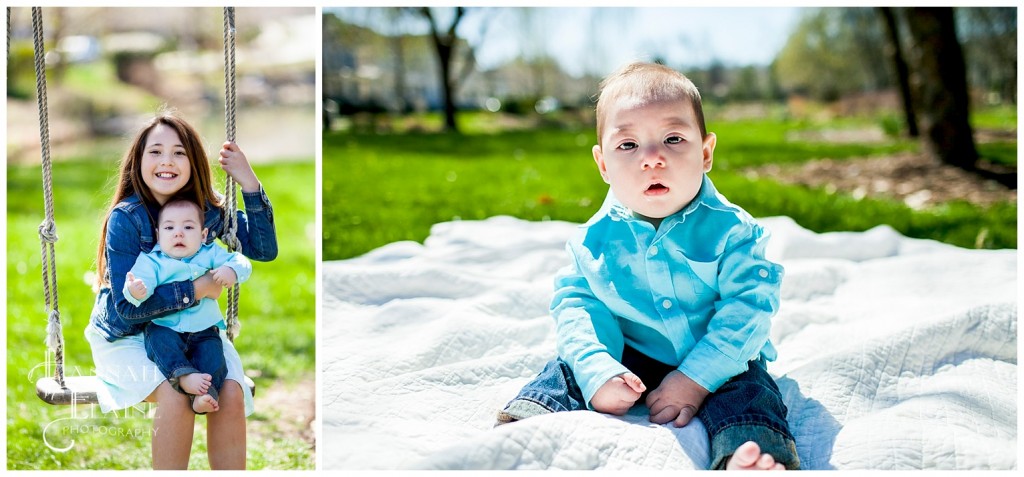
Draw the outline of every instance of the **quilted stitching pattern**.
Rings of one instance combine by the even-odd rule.
[[[540,416],[492,429],[496,413],[554,354],[553,324],[547,313],[553,273],[565,263],[564,242],[575,225],[561,222],[527,222],[507,217],[437,224],[424,244],[395,242],[356,259],[323,264],[323,460],[327,469],[698,469],[707,467],[708,442],[699,421],[682,429],[648,423],[642,406],[621,419],[587,411]],[[790,411],[790,422],[804,469],[1016,469],[1017,284],[1015,251],[974,251],[903,237],[885,226],[860,233],[815,234],[782,217],[761,220],[773,234],[770,257],[786,267],[782,307],[773,324],[772,339],[779,351],[779,360],[770,364]]]

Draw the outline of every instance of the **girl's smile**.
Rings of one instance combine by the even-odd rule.
[[[143,181],[149,189],[151,193],[158,203],[162,204],[177,193],[188,183],[191,173],[191,162],[177,133],[173,128],[163,124],[158,124],[149,133],[146,140],[140,167]]]

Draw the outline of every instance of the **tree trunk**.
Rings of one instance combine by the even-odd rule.
[[[65,7],[52,8],[53,16],[51,22],[52,27],[50,30],[51,35],[52,49],[56,50],[65,36],[67,24]],[[66,58],[62,55],[55,55],[57,60],[53,66],[51,76],[53,84],[58,85],[63,82],[67,69],[68,64]]]
[[[887,53],[896,71],[907,129],[908,137],[919,137],[918,123],[914,109],[910,87],[909,72],[900,42],[898,27],[893,9],[889,7],[877,7],[883,19],[888,36],[888,49]]]
[[[458,40],[456,33],[456,29],[465,12],[464,7],[457,7],[453,21],[447,31],[443,35],[438,29],[429,7],[423,7],[418,11],[429,21],[432,35],[440,64],[445,118],[445,127],[448,131],[458,132],[455,115],[456,109],[454,96],[456,88],[455,81],[452,77],[451,71],[452,67],[452,60]]]
[[[907,9],[908,28],[914,44],[911,49],[911,62],[914,67],[910,85],[914,88],[915,109],[919,114],[920,126],[924,134],[922,140],[925,152],[949,164],[971,171],[976,169],[978,157],[969,122],[969,104],[965,65],[962,50],[956,36],[953,8],[917,7]]]
[[[403,41],[405,37],[401,35],[394,35],[391,40],[394,57],[394,78],[395,76],[394,89],[395,106],[399,113],[407,113],[410,111],[407,99],[405,77],[405,58]]]
[[[405,60],[405,46],[404,44],[406,36],[396,34],[391,36],[390,43],[393,55],[394,97],[394,101],[392,105],[395,111],[404,114],[411,111],[410,104],[407,98],[406,85]],[[387,10],[387,17],[390,22],[395,23],[399,22],[404,14],[401,8],[392,7]]]

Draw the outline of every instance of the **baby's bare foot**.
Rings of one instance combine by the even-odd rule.
[[[735,452],[726,465],[726,470],[785,470],[784,464],[776,463],[773,457],[769,454],[762,454],[758,445],[755,442],[749,441],[737,448]]]
[[[187,394],[202,395],[207,393],[212,382],[212,378],[211,375],[203,373],[190,373],[179,378],[179,385]]]
[[[208,394],[205,394],[200,396],[196,396],[193,401],[193,410],[197,413],[204,413],[215,412],[219,410],[219,405],[217,401]]]

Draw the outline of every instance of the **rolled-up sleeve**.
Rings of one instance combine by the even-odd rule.
[[[727,247],[721,259],[718,279],[720,298],[715,304],[715,311],[707,327],[708,331],[683,360],[678,369],[710,392],[714,392],[728,380],[746,370],[748,362],[757,357],[768,341],[772,316],[778,311],[781,284],[784,272],[783,267],[766,259],[765,250],[769,236],[766,230],[757,225],[746,224],[734,228],[730,236]]]
[[[243,283],[249,279],[252,273],[252,263],[243,254],[236,252],[230,252],[220,247],[215,246],[212,250],[214,255],[212,260],[211,269],[225,265],[231,268],[235,272],[237,283]]]

